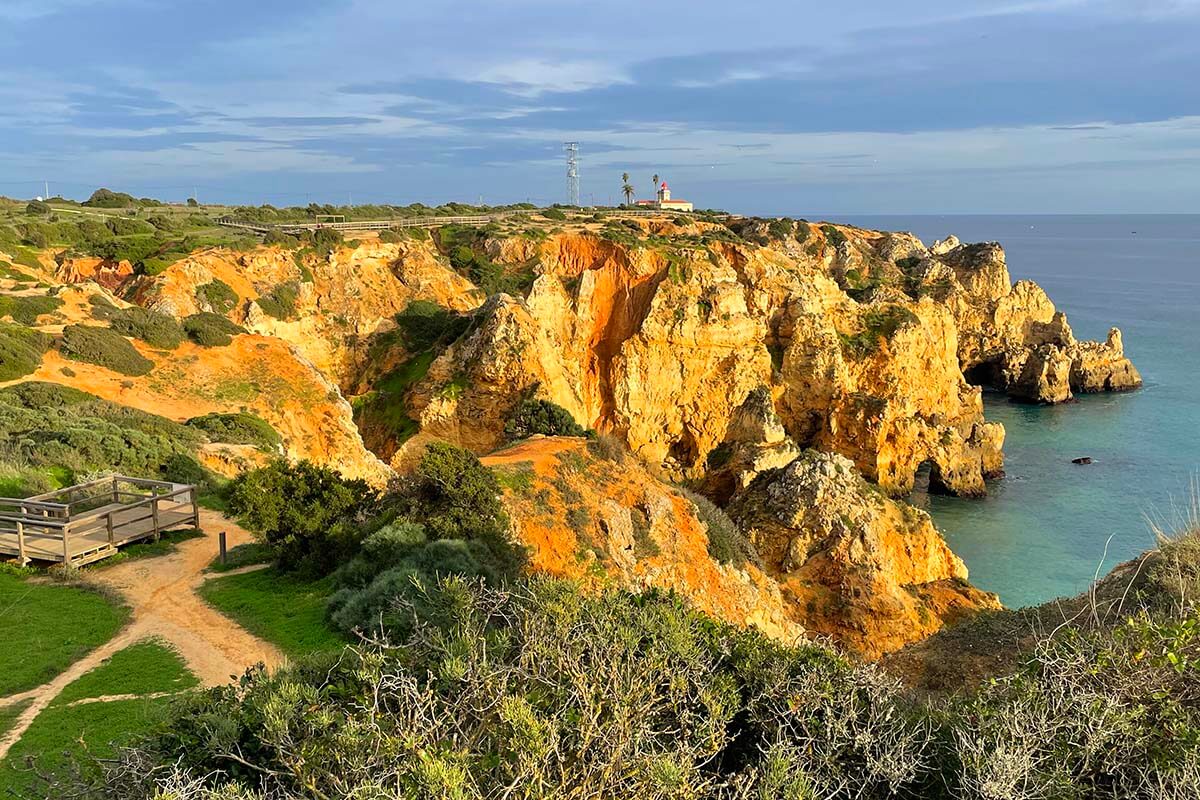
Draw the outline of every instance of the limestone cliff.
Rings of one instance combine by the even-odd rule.
[[[581,439],[535,438],[484,458],[482,462],[495,470],[505,487],[505,499],[518,539],[529,548],[531,568],[535,571],[638,590],[655,587],[675,590],[703,610],[736,624],[756,627],[776,638],[792,641],[803,634],[774,581],[752,563],[721,564],[709,556],[709,530],[698,509],[686,496],[655,479],[630,457],[613,462],[592,454]]]
[[[876,658],[936,631],[945,623],[982,609],[999,608],[998,598],[969,586],[965,564],[951,552],[925,512],[889,499],[861,477],[847,459],[834,454],[807,451],[785,468],[762,474],[731,502],[728,515],[745,530],[762,557],[766,570],[778,580],[793,617],[811,631],[830,636],[841,645],[868,658]]]
[[[266,247],[243,253],[220,249],[201,250],[173,264],[157,276],[138,278],[131,289],[137,304],[175,316],[185,316],[203,311],[222,313],[253,332],[276,337],[292,343],[310,361],[341,386],[352,387],[367,368],[370,336],[394,328],[393,316],[414,300],[428,300],[455,311],[475,308],[483,299],[482,292],[439,260],[429,242],[383,243],[371,241],[335,249],[326,255]],[[293,292],[296,299],[281,320],[265,312],[260,301],[285,286]],[[234,297],[227,305],[215,307],[203,288],[219,280],[232,290]]]
[[[977,382],[990,385],[1022,401],[1053,403],[1070,400],[1073,392],[1123,391],[1141,386],[1141,376],[1125,356],[1120,330],[1111,328],[1105,343],[1077,341],[1066,319],[1041,288],[1029,280],[1011,284],[1004,251],[997,243],[962,245],[950,239],[915,266],[911,275],[921,290],[930,292],[951,310],[959,331],[959,358],[964,372]]]
[[[581,424],[621,435],[633,452],[664,475],[679,479],[703,477],[710,454],[723,443],[733,412],[756,387],[768,386],[788,435],[800,444],[844,453],[891,492],[907,492],[919,467],[933,463],[941,486],[964,495],[984,492],[984,478],[1000,472],[1002,429],[984,422],[979,390],[966,384],[958,363],[953,314],[930,298],[917,302],[899,292],[859,302],[847,295],[820,265],[782,252],[718,239],[706,244],[628,246],[587,233],[554,235],[539,246],[538,275],[527,297],[496,296],[479,311],[474,329],[439,356],[407,401],[423,432],[485,453],[497,445],[507,415],[523,394],[536,392],[569,410]],[[528,256],[528,243],[517,256]]]

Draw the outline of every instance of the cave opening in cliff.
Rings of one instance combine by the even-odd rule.
[[[932,459],[927,459],[918,466],[914,476],[913,487],[909,497],[909,502],[913,505],[920,508],[928,508],[930,495],[948,495],[953,494],[944,482],[939,466]]]
[[[999,364],[993,361],[986,361],[967,368],[963,371],[964,379],[972,385],[982,387],[986,389],[997,389],[1001,384],[999,373]]]

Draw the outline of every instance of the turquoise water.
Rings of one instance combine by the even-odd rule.
[[[1036,216],[857,217],[849,221],[868,227],[911,231],[929,243],[952,232],[964,241],[999,240],[1005,247],[1012,279],[1030,278],[1038,282],[1067,316],[1078,338],[1104,339],[1110,324],[1122,328],[1127,353],[1143,375],[1146,387],[1134,393],[1083,397],[1075,404],[1053,407],[1020,406],[993,394],[985,399],[987,417],[1006,426],[1006,477],[991,484],[985,500],[930,497],[928,508],[953,549],[966,561],[975,585],[998,593],[1007,606],[1034,604],[1083,590],[1096,572],[1135,555],[1154,543],[1146,517],[1169,520],[1188,500],[1200,462],[1200,215],[1137,216]],[[1092,466],[1076,466],[1072,457],[1092,456]]]

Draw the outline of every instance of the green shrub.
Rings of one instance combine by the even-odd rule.
[[[178,230],[179,226],[173,218],[160,214],[146,217],[146,222],[158,230],[166,232],[173,232]]]
[[[154,365],[152,361],[142,356],[125,337],[108,328],[80,325],[69,325],[64,328],[59,348],[63,355],[74,360],[90,363],[130,376],[140,376],[149,373]]]
[[[762,561],[755,547],[724,511],[702,495],[686,489],[680,489],[683,495],[688,499],[695,509],[697,517],[705,526],[708,539],[708,554],[719,563],[730,563],[740,566],[750,563],[762,568]]]
[[[168,315],[135,306],[114,312],[111,316],[111,328],[121,334],[139,339],[155,347],[171,350],[179,346],[184,336],[183,328],[176,319]]]
[[[230,344],[234,335],[245,333],[244,329],[224,317],[213,313],[203,312],[188,317],[183,320],[182,326],[189,339],[205,347],[226,346]]]
[[[379,240],[383,243],[399,243],[407,240],[407,236],[400,230],[394,229],[385,229],[379,233]]]
[[[353,519],[374,501],[375,494],[364,481],[344,479],[335,471],[304,461],[293,464],[279,458],[267,466],[242,473],[230,483],[228,491],[229,508],[248,529],[260,535],[275,553],[282,568],[324,574],[346,558],[357,546],[357,531]]]
[[[26,214],[38,216],[42,216],[49,215],[53,209],[46,202],[35,200],[28,203],[25,210]]]
[[[84,206],[100,208],[122,208],[132,206],[136,203],[131,195],[124,193],[114,192],[105,188],[100,188],[93,193],[88,200],[83,203]]]
[[[9,381],[32,373],[40,366],[43,354],[50,346],[51,338],[40,332],[23,327],[0,322],[0,381]]]
[[[278,452],[282,444],[282,438],[270,424],[258,416],[244,412],[235,413],[212,413],[190,419],[184,425],[202,431],[214,442],[243,445],[252,445],[269,452]]]
[[[271,229],[263,236],[263,244],[270,246],[278,246],[292,251],[301,247],[301,242],[299,237],[284,232],[277,229]]]
[[[153,226],[139,220],[117,217],[111,217],[106,221],[106,225],[110,231],[114,236],[124,236],[143,235],[153,233],[154,229]]]
[[[104,470],[149,477],[160,476],[168,459],[177,454],[192,455],[200,441],[200,433],[162,417],[108,402],[89,394],[60,385],[35,381],[21,383],[0,390],[0,438],[10,451],[37,467],[64,468],[70,472],[83,473]]]
[[[913,312],[899,305],[891,305],[881,308],[871,308],[861,317],[862,329],[854,334],[839,334],[842,348],[854,358],[861,358],[878,351],[880,341],[890,340],[899,330],[910,325],[918,324],[919,320]]]
[[[285,668],[280,674],[252,673],[239,684],[183,698],[174,721],[141,746],[142,757],[110,769],[111,797],[136,800],[155,796],[146,764],[174,765],[204,784],[232,793],[234,782],[258,787],[269,796],[357,797],[379,797],[378,786],[396,798],[500,798],[513,786],[541,788],[529,798],[637,798],[641,800],[744,798],[928,798],[933,745],[929,729],[911,716],[895,687],[868,668],[855,667],[819,645],[783,647],[761,635],[711,621],[669,594],[609,592],[587,595],[565,582],[539,580],[505,592],[456,577],[405,589],[418,600],[382,612],[421,620],[394,648],[367,647]],[[252,767],[226,758],[233,751]],[[408,532],[396,532],[402,549]]]
[[[312,232],[309,236],[312,245],[317,252],[322,256],[326,256],[338,247],[344,243],[344,238],[339,230],[331,228],[321,228]]]
[[[207,305],[213,313],[224,315],[233,310],[239,301],[239,296],[229,285],[218,279],[214,279],[197,287],[196,296],[201,303]]]
[[[470,323],[471,317],[454,313],[433,302],[422,300],[413,300],[394,318],[403,336],[405,347],[411,352],[424,352],[440,341],[452,341],[462,334]]]
[[[556,208],[550,208],[541,212],[542,216],[547,219],[557,221],[565,221],[567,218],[566,214],[560,209]]]
[[[29,326],[35,325],[40,316],[52,313],[63,305],[63,301],[58,297],[43,295],[0,295],[0,317],[11,316],[14,321]]]
[[[782,240],[791,236],[793,232],[795,223],[790,218],[779,218],[771,220],[768,224],[768,234],[771,239]]]
[[[821,229],[825,236],[828,243],[834,248],[838,248],[845,244],[848,240],[844,233],[838,228],[829,224],[821,225]]]
[[[555,403],[542,399],[531,398],[522,401],[513,411],[505,425],[505,436],[510,441],[525,439],[535,434],[550,436],[584,436],[585,432],[568,411]]]
[[[299,292],[299,285],[296,280],[276,285],[267,293],[259,297],[256,301],[262,311],[272,317],[282,320],[290,319],[295,313],[295,306]]]

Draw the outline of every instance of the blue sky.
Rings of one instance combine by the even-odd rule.
[[[0,194],[23,197],[39,194],[45,178],[52,192],[79,197],[99,185],[156,197],[245,203],[509,201],[564,202],[563,140],[579,140],[583,200],[617,200],[623,170],[645,196],[654,172],[668,177],[676,194],[702,205],[752,213],[1200,212],[1200,0],[853,0],[843,3],[755,0],[744,3],[540,0],[388,2],[384,0],[0,0]]]

